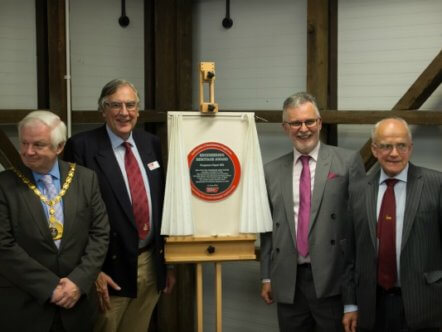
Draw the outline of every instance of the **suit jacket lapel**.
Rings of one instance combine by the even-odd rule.
[[[38,228],[42,236],[46,241],[50,248],[58,252],[58,250],[50,234],[49,229],[48,220],[42,205],[41,201],[37,195],[24,184],[22,185],[27,187],[22,193],[22,198],[29,211],[29,214],[34,221]],[[26,178],[30,180],[32,184],[36,185],[34,178],[31,171],[24,165],[18,169]]]
[[[133,226],[136,228],[135,221],[133,215],[132,207],[124,179],[114,153],[105,126],[103,126],[102,135],[98,137],[100,141],[97,143],[100,148],[99,152],[95,157],[98,165],[99,165],[116,196],[123,210]]]
[[[288,154],[285,160],[281,166],[280,182],[280,186],[282,191],[282,196],[284,199],[284,204],[286,212],[288,224],[292,238],[294,244],[296,249],[296,237],[294,216],[293,205],[293,169],[294,157],[293,153]]]
[[[423,186],[423,183],[421,179],[421,175],[418,170],[414,165],[410,163],[409,166],[407,178],[405,210],[404,214],[403,229],[402,237],[401,250],[403,249],[409,237],[418,207],[419,204]]]
[[[77,209],[77,201],[76,197],[79,189],[78,186],[78,182],[79,180],[76,173],[74,173],[74,177],[66,193],[63,197],[63,237],[60,244],[60,251],[67,236],[71,235],[71,230],[74,225],[75,217]],[[68,163],[59,160],[60,176],[60,186],[62,187],[65,182],[68,173],[70,168]]]
[[[311,213],[309,227],[309,232],[312,230],[315,222],[323,196],[326,183],[331,164],[332,156],[328,148],[325,144],[321,144],[318,155],[318,159],[316,164],[314,186],[312,194],[311,207]]]
[[[377,225],[377,198],[378,194],[379,184],[380,170],[371,175],[368,181],[368,185],[366,191],[366,195],[365,197],[366,201],[368,225],[371,238],[374,249],[377,250],[377,231],[376,233]]]

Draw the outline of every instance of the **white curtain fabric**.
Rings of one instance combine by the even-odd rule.
[[[162,224],[161,234],[175,236],[194,235],[194,229],[192,213],[190,177],[186,151],[184,151],[183,124],[183,114],[178,112],[172,112],[168,115],[170,119],[169,136],[169,153]],[[272,221],[265,183],[263,165],[253,112],[238,114],[238,120],[248,122],[241,165],[242,171],[243,192],[242,192],[239,225],[239,233],[258,233],[272,231]],[[222,114],[216,116],[221,118]]]
[[[168,163],[162,222],[161,235],[172,235],[176,236],[183,235],[193,235],[194,230],[191,207],[191,197],[190,178],[186,155],[183,143],[182,126],[183,116],[180,114],[168,114],[171,120],[169,131],[169,146]]]
[[[272,219],[268,200],[264,174],[263,165],[256,127],[254,119],[254,113],[244,113],[247,119],[248,123],[246,142],[244,147],[243,178],[243,192],[241,206],[241,210],[240,225],[239,229],[241,233],[255,233],[268,232],[272,230]]]

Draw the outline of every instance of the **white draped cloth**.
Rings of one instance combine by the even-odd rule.
[[[246,142],[245,146],[243,168],[244,172],[243,179],[243,191],[241,209],[240,226],[239,228],[241,233],[255,233],[268,232],[272,230],[272,219],[268,200],[261,154],[254,117],[254,113],[245,113],[248,123]]]
[[[169,112],[169,152],[164,203],[161,234],[175,236],[194,235],[194,226],[192,218],[192,198],[189,167],[187,161],[187,152],[184,148],[183,125],[183,113],[177,112]],[[240,215],[238,220],[240,233],[258,233],[272,231],[272,221],[265,183],[263,166],[254,117],[254,113],[238,113],[238,121],[247,121],[247,130],[241,164],[242,182],[243,189],[241,199]],[[223,117],[222,113],[218,113],[213,120]]]
[[[167,173],[162,222],[161,234],[178,236],[181,235],[193,235],[194,231],[191,207],[191,192],[189,168],[187,162],[186,153],[183,142],[182,127],[183,116],[180,114],[173,114],[171,120],[169,131],[169,148]]]

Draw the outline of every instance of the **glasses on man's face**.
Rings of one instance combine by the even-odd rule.
[[[383,153],[390,153],[392,152],[394,148],[400,153],[404,153],[408,151],[409,147],[409,145],[405,143],[389,144],[385,144],[379,143],[381,144],[374,144],[377,149],[379,150]]]
[[[105,105],[113,111],[116,112],[118,112],[122,110],[124,105],[126,108],[126,110],[132,112],[136,110],[138,105],[136,101],[130,101],[126,102],[106,102]]]
[[[304,121],[296,121],[288,122],[284,121],[283,124],[285,124],[289,126],[290,128],[297,129],[301,128],[304,123],[307,128],[311,128],[315,126],[318,120],[319,119],[308,119]]]

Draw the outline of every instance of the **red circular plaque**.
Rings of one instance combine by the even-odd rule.
[[[188,155],[188,159],[190,174],[192,193],[199,198],[208,201],[217,201],[225,198],[232,194],[237,187],[240,179],[241,170],[239,161],[236,155],[230,148],[223,144],[215,142],[209,142],[196,146]]]

